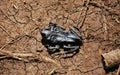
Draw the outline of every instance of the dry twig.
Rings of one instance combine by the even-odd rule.
[[[119,67],[116,75],[120,75],[120,64]]]
[[[1,53],[0,55],[3,55],[4,55],[4,56],[0,58],[1,59],[8,58],[9,57],[20,60],[25,62],[29,62],[35,60],[46,62],[54,63],[55,64],[59,67],[61,66],[58,62],[48,57],[40,55],[41,54],[28,53],[13,53],[9,51],[4,50],[0,50],[0,54]]]

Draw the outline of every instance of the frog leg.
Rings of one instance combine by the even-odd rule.
[[[61,47],[58,45],[54,45],[56,46],[49,46],[48,49],[59,49]]]
[[[54,45],[56,46],[49,46],[48,48],[49,50],[47,51],[51,54],[59,51],[60,46],[58,45]]]
[[[65,50],[66,55],[67,53],[71,53],[76,52],[79,48],[81,46],[68,46],[64,45],[63,47]]]

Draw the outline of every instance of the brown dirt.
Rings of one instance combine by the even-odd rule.
[[[50,62],[47,62],[43,61],[45,60],[28,62],[28,63],[11,58],[5,58],[1,59],[1,57],[4,55],[0,55],[0,71],[0,75],[49,75],[47,74],[56,75],[116,75],[117,71],[117,68],[113,71],[106,73],[102,65],[101,60],[101,54],[115,49],[120,48],[120,0],[1,0],[0,3],[0,38],[1,36],[0,43],[0,52],[1,50],[6,51],[8,51],[12,53],[38,53],[42,56],[46,56],[46,57],[56,61],[59,63],[61,67],[59,67],[55,64]],[[48,26],[49,22],[58,23],[56,24],[62,25],[67,29],[71,26],[76,26],[81,27],[81,31],[83,38],[83,46],[81,46],[80,52],[75,55],[74,56],[74,57],[63,59],[65,58],[54,57],[50,56],[47,52],[45,47],[42,45],[41,40],[40,30],[46,26]],[[85,21],[83,22],[84,18],[85,16]],[[82,27],[80,26],[83,25]],[[28,36],[23,36],[26,35]]]

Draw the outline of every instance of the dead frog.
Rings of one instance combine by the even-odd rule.
[[[71,28],[70,28],[69,32],[66,32],[64,28],[54,23],[49,23],[49,26],[48,27],[41,30],[42,40],[43,45],[48,49],[49,54],[52,54],[56,52],[60,52],[61,47],[63,50],[64,48],[64,53],[66,54],[70,53],[74,53],[74,54],[80,51],[79,50],[79,49],[82,44],[82,36],[81,35],[76,33],[75,30],[79,31],[79,29],[75,27]]]

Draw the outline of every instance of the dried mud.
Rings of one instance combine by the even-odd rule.
[[[7,52],[8,51],[12,53],[37,53],[41,55],[41,56],[45,56],[47,57],[46,61],[49,58],[53,62],[47,62],[43,60],[37,61],[26,62],[14,59],[12,57],[8,58],[4,58],[3,56],[4,55],[0,55],[0,75],[49,75],[47,74],[54,75],[116,75],[117,71],[117,68],[113,71],[106,73],[102,65],[101,56],[102,53],[105,53],[115,49],[120,49],[120,0],[0,0],[0,54],[1,54],[1,51]],[[41,40],[42,38],[40,34],[40,30],[47,26],[48,26],[49,22],[57,23],[58,24],[66,28],[67,29],[72,26],[76,26],[80,28],[83,39],[83,46],[81,46],[80,52],[73,56],[74,57],[66,58],[61,58],[60,54],[58,57],[51,56],[47,53],[47,49],[42,45]],[[54,59],[57,63],[61,64],[59,66],[54,63]]]

